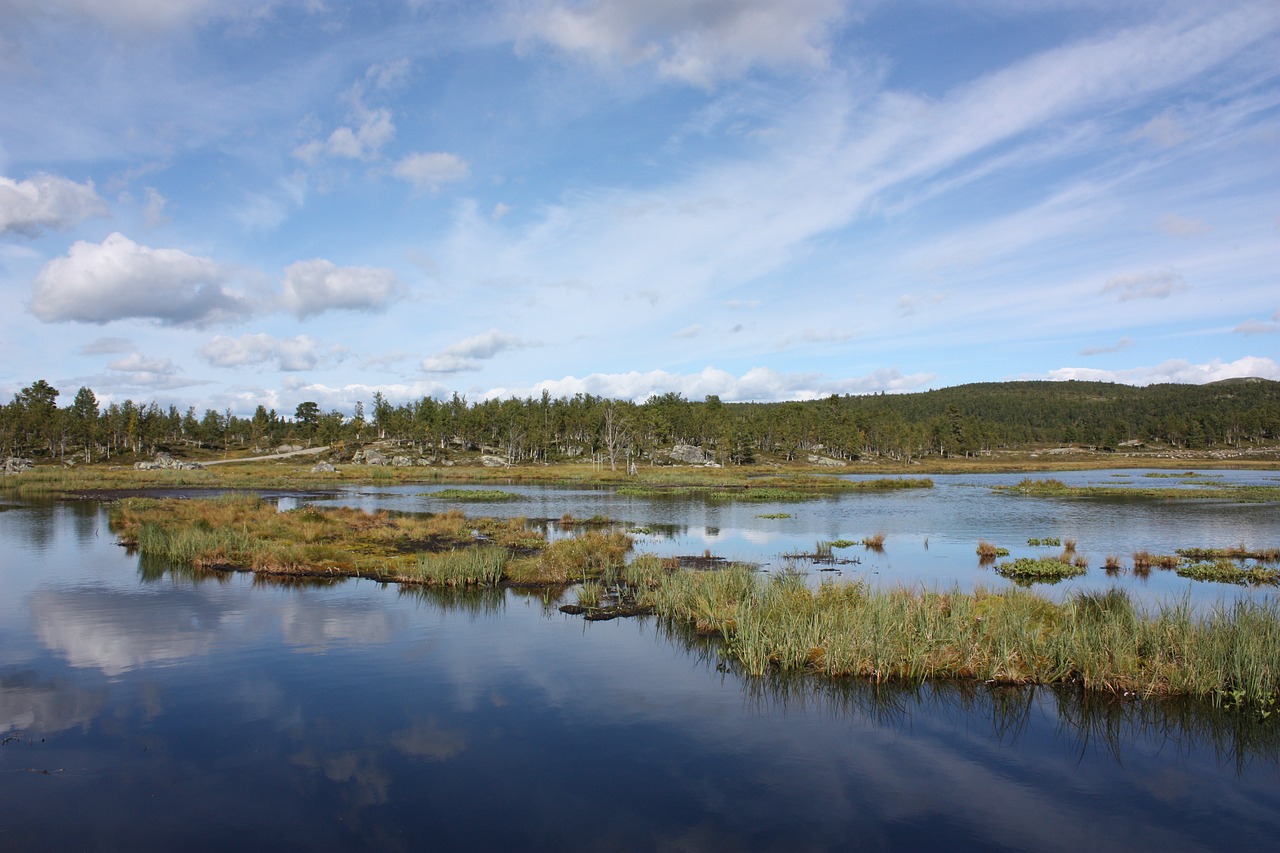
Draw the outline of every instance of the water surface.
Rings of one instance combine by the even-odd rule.
[[[1074,693],[949,683],[911,688],[742,678],[719,660],[713,643],[673,633],[652,619],[589,623],[558,613],[555,601],[535,592],[444,595],[352,580],[322,585],[272,584],[246,574],[200,575],[130,555],[112,541],[100,503],[25,504],[0,513],[0,797],[6,805],[4,845],[12,849],[560,849],[813,850],[926,847],[953,849],[1267,849],[1280,829],[1280,727],[1184,702],[1084,700]],[[638,524],[672,525],[642,546],[672,552],[715,551],[768,562],[797,543],[886,531],[883,563],[864,556],[863,571],[946,583],[1001,582],[963,553],[977,538],[964,519],[983,525],[986,539],[1074,534],[1083,548],[1255,543],[1277,508],[1122,504],[1103,520],[1070,503],[990,497],[977,477],[926,492],[859,495],[784,507],[640,501],[598,492],[535,489],[528,501],[467,509],[546,518],[603,513]],[[346,492],[343,502],[421,511],[440,508],[417,488]],[[774,510],[794,512],[793,519],[755,519]],[[1268,595],[1216,586],[1222,595]]]

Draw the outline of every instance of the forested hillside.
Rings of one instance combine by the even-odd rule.
[[[93,390],[82,387],[69,399],[42,379],[31,384],[0,409],[0,455],[98,460],[160,451],[265,449],[285,443],[308,444],[398,439],[441,453],[486,449],[514,461],[552,461],[589,456],[641,459],[677,444],[696,445],[724,464],[752,464],[761,453],[793,459],[813,452],[839,459],[973,455],[999,448],[1073,444],[1108,450],[1141,444],[1193,449],[1273,443],[1280,437],[1280,381],[1245,379],[1202,385],[1155,385],[1141,388],[1110,383],[1041,381],[971,384],[919,393],[832,397],[812,402],[722,403],[716,396],[693,402],[677,394],[656,395],[641,404],[584,395],[470,402],[458,396],[442,401],[430,397],[395,406],[377,392],[367,407],[358,402],[353,412],[326,411],[306,400],[287,415],[260,406],[249,418],[230,412],[185,410],[129,400],[101,406]]]

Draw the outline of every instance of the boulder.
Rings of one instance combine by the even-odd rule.
[[[809,454],[807,458],[810,464],[814,465],[830,467],[843,467],[847,465],[845,461],[814,454]]]
[[[505,467],[508,465],[506,458],[487,454],[481,456],[481,463],[486,467]]]
[[[4,460],[3,467],[3,474],[7,476],[13,474],[21,473],[34,467],[32,460],[18,457],[9,457]]]
[[[177,460],[166,452],[159,452],[151,461],[142,461],[135,463],[134,468],[138,470],[204,470],[204,466],[199,463]]]
[[[394,467],[410,467],[415,463],[412,459],[406,456],[398,455],[391,459],[390,464]]]
[[[701,447],[683,444],[676,444],[668,454],[673,461],[683,462],[689,464],[704,464],[707,460],[706,454]]]
[[[336,473],[338,469],[330,463],[322,461],[317,463],[312,467],[311,471],[317,473]]]

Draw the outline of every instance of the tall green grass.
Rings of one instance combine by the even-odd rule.
[[[785,575],[764,581],[744,566],[720,571],[674,573],[653,595],[660,615],[723,639],[725,651],[751,675],[804,671],[832,677],[858,676],[880,681],[962,678],[1001,683],[1077,683],[1091,690],[1146,695],[1188,695],[1263,707],[1280,694],[1280,601],[1243,601],[1195,618],[1185,602],[1145,612],[1121,591],[1079,595],[1059,605],[1020,589],[975,593],[870,589],[860,583],[826,583],[815,591]]]

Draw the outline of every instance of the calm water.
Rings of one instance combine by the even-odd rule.
[[[538,593],[438,597],[354,580],[321,587],[266,585],[245,574],[203,580],[137,559],[112,543],[103,506],[88,502],[15,506],[0,514],[0,795],[5,849],[530,849],[1145,849],[1270,849],[1280,828],[1280,729],[1183,703],[1081,701],[1073,694],[958,685],[875,691],[860,683],[758,682],[719,669],[712,647],[664,631],[653,619],[590,623],[562,615]],[[884,556],[850,550],[864,561],[846,574],[917,583],[1002,584],[972,556],[979,536],[1012,547],[1032,536],[1072,536],[1089,555],[1197,545],[1276,545],[1276,505],[1088,504],[990,496],[982,486],[994,478],[968,477],[925,493],[862,495],[791,506],[727,506],[630,500],[603,493],[530,489],[528,501],[468,509],[541,518],[600,513],[666,531],[642,540],[642,551],[720,554],[776,564],[780,553],[825,539],[887,533]],[[414,489],[351,490],[336,499],[360,505],[432,511],[442,503]],[[1092,568],[1089,583],[1127,583],[1151,596],[1184,595],[1191,585],[1158,571],[1145,583]],[[1273,594],[1199,585],[1197,598]],[[756,519],[783,510],[791,519]]]

